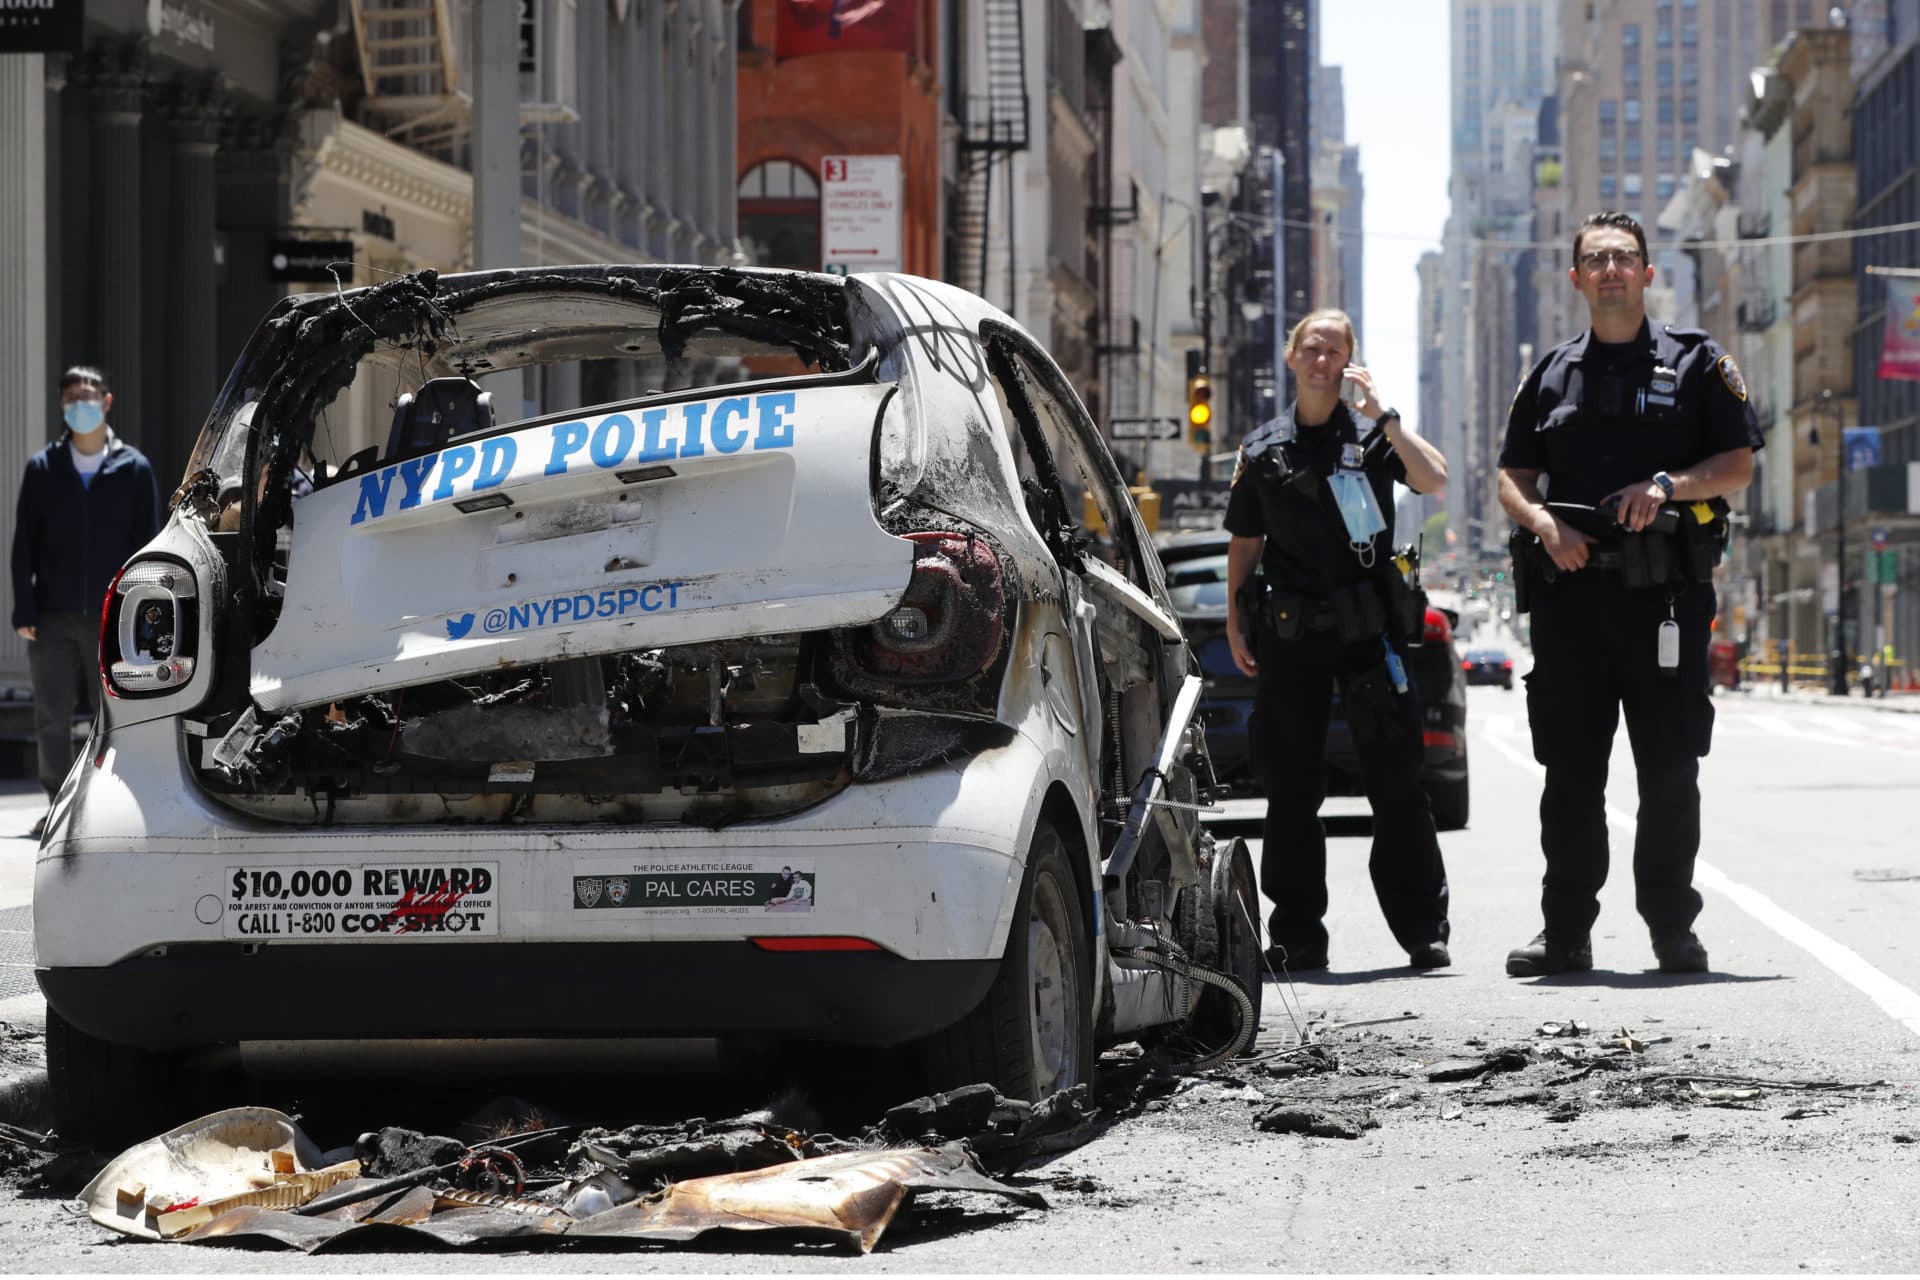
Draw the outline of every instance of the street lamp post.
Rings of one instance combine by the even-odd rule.
[[[1846,491],[1847,459],[1842,413],[1835,405],[1832,390],[1821,391],[1818,408],[1832,410],[1838,468],[1836,480],[1837,519],[1836,612],[1833,643],[1829,656],[1829,694],[1845,698],[1850,692],[1846,635],[1847,571],[1845,528],[1846,524]],[[1816,444],[1818,426],[1816,413],[1815,438]]]

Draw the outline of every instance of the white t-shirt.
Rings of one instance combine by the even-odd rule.
[[[104,448],[95,453],[89,454],[83,452],[69,440],[70,455],[84,487],[89,487],[92,477],[103,467],[108,451]]]

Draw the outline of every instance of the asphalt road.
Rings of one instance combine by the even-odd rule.
[[[1522,692],[1477,687],[1470,695],[1473,826],[1442,837],[1453,891],[1454,967],[1425,975],[1407,969],[1371,898],[1364,816],[1333,819],[1331,970],[1269,987],[1260,1049],[1286,1051],[1309,1019],[1339,1070],[1294,1073],[1296,1054],[1135,1103],[1094,1141],[1025,1173],[1053,1207],[1021,1212],[966,1198],[894,1229],[871,1258],[792,1247],[646,1255],[582,1253],[267,1256],[238,1250],[117,1244],[44,1193],[0,1192],[0,1234],[10,1242],[6,1270],[148,1272],[612,1272],[647,1267],[692,1272],[876,1271],[1897,1272],[1920,1271],[1920,934],[1920,847],[1912,830],[1920,781],[1920,716],[1750,694],[1721,697],[1714,751],[1703,767],[1702,935],[1715,972],[1695,978],[1659,976],[1632,901],[1633,770],[1621,732],[1610,787],[1616,874],[1604,893],[1593,974],[1521,981],[1504,977],[1503,955],[1538,929],[1537,769],[1530,756]],[[1257,1131],[1253,1116],[1284,1100],[1332,1106],[1378,1123],[1353,1140]],[[1449,1084],[1428,1079],[1433,1063],[1530,1045],[1525,1070]],[[15,893],[20,850],[0,849],[0,893]],[[1581,1022],[1587,1031],[1564,1041],[1537,1034],[1544,1022]],[[1642,1054],[1606,1046],[1623,1029],[1647,1046]],[[1818,1082],[1884,1085],[1841,1091],[1796,1087]],[[1364,807],[1334,801],[1331,813],[1364,814]]]

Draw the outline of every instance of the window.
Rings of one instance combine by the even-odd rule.
[[[1662,91],[1671,91],[1674,86],[1674,65],[1670,59],[1662,58],[1656,64],[1657,73],[1656,80],[1657,87]]]
[[[1623,87],[1631,93],[1637,93],[1642,85],[1641,66],[1637,61],[1631,61],[1622,64],[1622,73]]]
[[[1699,70],[1697,60],[1693,54],[1689,53],[1684,58],[1681,66],[1680,77],[1680,82],[1683,88],[1692,88],[1697,87],[1699,76]]]
[[[1680,119],[1683,124],[1692,124],[1698,121],[1698,100],[1696,96],[1690,94],[1682,97],[1680,101]]]
[[[818,271],[821,264],[819,188],[811,172],[789,160],[769,160],[749,170],[740,180],[738,191],[739,235],[755,265]]]
[[[1618,103],[1615,99],[1607,98],[1599,101],[1599,119],[1602,129],[1609,129],[1615,127],[1617,121]]]
[[[1617,196],[1617,179],[1612,175],[1602,175],[1599,181],[1599,193],[1602,200],[1611,203]]]
[[[1682,24],[1681,31],[1681,44],[1683,48],[1690,49],[1696,47],[1698,42],[1698,32],[1696,23],[1690,19]]]
[[[1623,24],[1622,31],[1622,43],[1624,48],[1631,50],[1637,49],[1641,42],[1641,29],[1638,23]]]
[[[1657,48],[1670,48],[1673,44],[1673,32],[1671,27],[1667,25],[1661,25],[1656,28],[1656,38],[1655,43]]]
[[[1625,196],[1631,198],[1638,198],[1642,193],[1643,182],[1642,177],[1639,173],[1629,173],[1624,176],[1622,189]]]
[[[1665,125],[1671,125],[1675,119],[1674,100],[1670,97],[1663,96],[1657,99],[1657,118],[1659,123]]]
[[[1637,124],[1641,119],[1641,103],[1639,98],[1627,98],[1624,105],[1624,119],[1630,125]]]
[[[1636,133],[1626,135],[1624,150],[1624,161],[1627,166],[1638,169],[1642,164],[1642,148],[1640,136]]]
[[[1599,156],[1604,161],[1613,161],[1617,155],[1617,140],[1615,135],[1611,133],[1603,133],[1599,140]]]
[[[1673,195],[1675,188],[1675,180],[1673,175],[1663,173],[1657,176],[1656,190],[1659,197],[1664,200],[1669,198]]]

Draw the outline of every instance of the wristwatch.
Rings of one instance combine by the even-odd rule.
[[[1663,470],[1655,473],[1652,478],[1653,482],[1661,487],[1667,499],[1671,500],[1673,496],[1675,487],[1674,482],[1669,473]]]
[[[1401,420],[1401,414],[1397,409],[1389,407],[1383,410],[1376,420],[1378,422],[1383,423],[1388,419]]]

